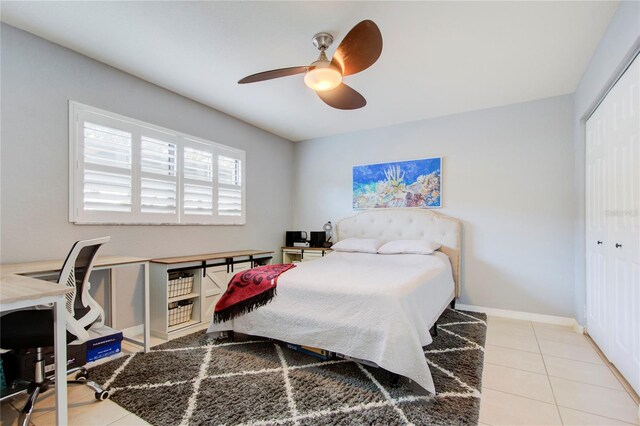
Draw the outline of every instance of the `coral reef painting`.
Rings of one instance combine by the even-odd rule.
[[[400,207],[411,207],[434,208],[442,207],[441,180],[442,158],[431,158],[396,162],[357,166],[353,166],[353,209]]]

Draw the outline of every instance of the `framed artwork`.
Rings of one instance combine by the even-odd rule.
[[[401,207],[438,208],[442,207],[442,183],[441,179],[442,167],[442,158],[422,159],[357,166],[353,166],[353,209],[359,209]]]

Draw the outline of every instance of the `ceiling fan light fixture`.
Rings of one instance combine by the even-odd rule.
[[[364,107],[367,103],[365,98],[359,93],[343,82],[343,77],[358,73],[368,68],[378,60],[382,51],[383,42],[381,33],[377,25],[372,20],[363,20],[354,26],[345,36],[335,51],[331,60],[327,59],[326,52],[333,42],[333,36],[325,32],[317,33],[312,40],[314,45],[320,52],[319,57],[308,66],[300,66],[276,69],[253,74],[239,80],[238,84],[252,83],[305,73],[304,81],[307,86],[312,89],[321,100],[330,107],[342,110],[352,110]]]
[[[304,80],[305,84],[314,91],[329,91],[339,86],[342,81],[342,74],[335,68],[331,66],[329,62],[323,64],[313,63],[311,69],[305,73]]]

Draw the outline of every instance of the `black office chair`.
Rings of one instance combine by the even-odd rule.
[[[31,382],[26,382],[26,388],[19,392],[3,396],[2,400],[27,392],[29,396],[20,414],[19,424],[27,426],[39,394],[47,390],[56,378],[52,376],[47,378],[45,372],[45,362],[43,349],[54,345],[54,320],[53,311],[49,305],[38,309],[14,311],[0,317],[0,348],[15,350],[36,348],[35,379]],[[74,290],[66,294],[67,319],[66,324],[67,331],[66,336],[67,343],[81,343],[89,339],[88,329],[94,325],[103,326],[104,310],[89,294],[90,285],[89,278],[97,252],[101,245],[109,241],[110,237],[101,238],[76,242],[67,256],[58,279],[58,284],[70,286]],[[88,372],[83,366],[67,370],[67,374],[77,373],[74,380],[68,380],[68,383],[84,384],[95,390],[95,399],[102,400],[109,398],[109,392],[104,390],[96,383],[88,380]]]

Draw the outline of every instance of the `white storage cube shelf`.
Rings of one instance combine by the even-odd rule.
[[[215,306],[217,302],[226,290],[229,280],[238,272],[251,268],[252,263],[250,258],[246,256],[232,259],[235,263],[231,265],[224,264],[202,268],[202,261],[166,264],[151,262],[150,273],[151,331],[152,335],[165,339],[169,339],[173,333],[191,328],[197,328],[209,323],[213,317]],[[270,263],[271,256],[254,259],[255,266]],[[208,260],[206,265],[224,263],[225,259]]]

